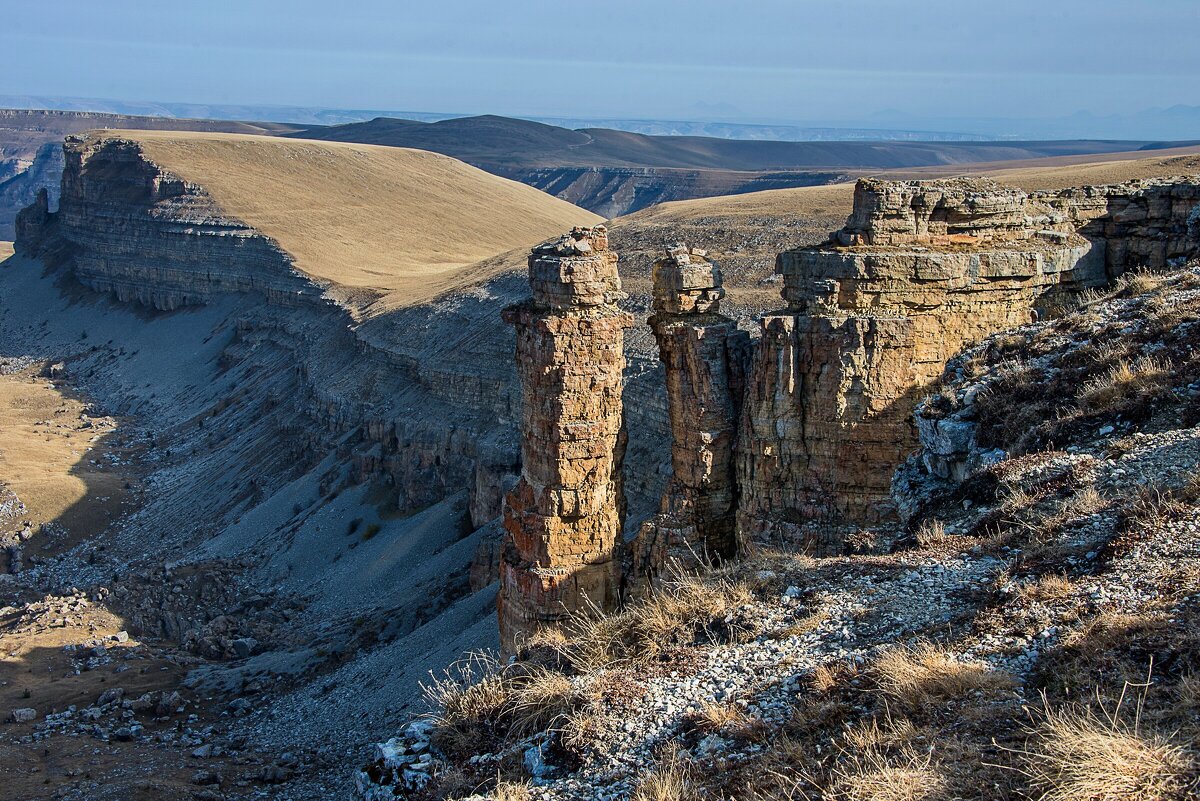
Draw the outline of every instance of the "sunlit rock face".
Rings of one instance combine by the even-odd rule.
[[[575,228],[570,234],[534,248],[528,260],[532,299],[504,310],[504,318],[517,329],[516,361],[523,394],[521,478],[507,497],[504,515],[505,539],[501,558],[499,616],[502,647],[512,652],[536,628],[554,623],[584,607],[612,608],[617,602],[620,573],[619,550],[624,505],[620,475],[625,443],[622,408],[623,334],[633,318],[615,305],[622,296],[615,252],[609,251],[605,227]]]
[[[854,212],[825,247],[782,252],[777,259],[787,310],[764,318],[748,381],[738,451],[739,523],[748,538],[798,540],[816,549],[839,548],[837,524],[870,525],[891,521],[896,513],[889,492],[891,473],[918,444],[911,416],[916,401],[940,375],[949,356],[992,333],[1028,322],[1040,300],[1050,292],[1100,285],[1107,281],[1103,248],[1079,234],[1069,214],[1022,191],[979,179],[921,182],[860,181],[856,188]]]
[[[653,265],[654,313],[648,321],[655,335],[665,369],[672,448],[671,456],[672,476],[663,495],[660,512],[642,526],[632,546],[627,585],[632,592],[663,571],[670,562],[686,564],[728,558],[740,550],[736,534],[737,491],[733,455],[749,350],[749,336],[738,329],[735,321],[718,313],[723,292],[720,268],[703,251],[678,244]]]

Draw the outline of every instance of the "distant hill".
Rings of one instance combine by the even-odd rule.
[[[308,128],[285,136],[419,148],[452,156],[499,175],[518,180],[607,217],[615,217],[663,202],[772,189],[829,184],[869,172],[1044,159],[1071,156],[1089,156],[1179,145],[1145,140],[965,141],[767,141],[695,136],[656,136],[602,128],[571,129],[525,120],[488,115],[428,122],[382,117],[365,122]]]
[[[763,141],[691,136],[655,136],[601,128],[573,130],[524,120],[488,115],[431,122],[379,118],[366,122],[306,129],[289,135],[309,138],[421,148],[444,153],[471,162],[494,166],[530,168],[552,166],[681,168],[762,171],[825,169],[886,169],[1127,151],[1152,143],[1147,141],[1099,140],[966,142]]]

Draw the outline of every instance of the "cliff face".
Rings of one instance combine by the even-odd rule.
[[[239,221],[226,216],[201,187],[188,183],[145,158],[136,141],[71,137],[64,146],[65,161],[59,209],[46,223],[54,228],[52,235],[70,250],[72,272],[79,281],[93,290],[112,293],[122,301],[134,301],[162,310],[203,303],[220,292],[259,292],[280,305],[318,299],[321,289],[292,271],[289,257],[272,240]],[[20,238],[21,247],[31,251],[31,241],[41,237],[27,229]]]
[[[916,398],[938,377],[951,354],[989,334],[1028,321],[1040,298],[1053,289],[1079,289],[1107,282],[1103,249],[1075,233],[1064,215],[1016,190],[980,180],[926,183],[859,182],[854,211],[829,248],[783,252],[776,263],[783,276],[787,313],[764,318],[762,339],[752,369],[739,454],[743,526],[758,536],[803,537],[807,522],[879,524],[895,517],[889,493],[890,475],[916,443],[910,415]]]
[[[671,478],[661,501],[660,512],[642,526],[631,549],[628,583],[633,590],[660,574],[668,563],[694,564],[733,557],[739,545],[735,527],[738,494],[734,471],[734,451],[749,348],[749,336],[738,329],[735,321],[719,313],[723,291],[720,267],[706,259],[706,252],[680,244],[668,248],[668,255],[654,265],[654,313],[648,321],[654,332],[664,367],[671,434]]]

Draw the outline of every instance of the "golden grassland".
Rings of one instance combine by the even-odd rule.
[[[111,136],[138,140],[147,157],[167,170],[203,187],[225,212],[268,235],[293,257],[297,268],[318,280],[389,297],[396,305],[418,302],[481,277],[472,265],[515,248],[527,247],[577,225],[600,222],[596,215],[520,183],[500,178],[446,156],[412,149],[259,136],[194,132],[120,131]]]

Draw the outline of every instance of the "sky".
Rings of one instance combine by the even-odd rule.
[[[199,103],[262,104],[519,115],[669,119],[721,118],[739,122],[844,123],[854,121],[939,120],[1133,114],[1147,108],[1200,104],[1200,0],[848,0],[817,2],[776,0],[552,2],[529,0],[391,0],[195,0],[55,0],[0,0],[0,94],[69,96]]]

